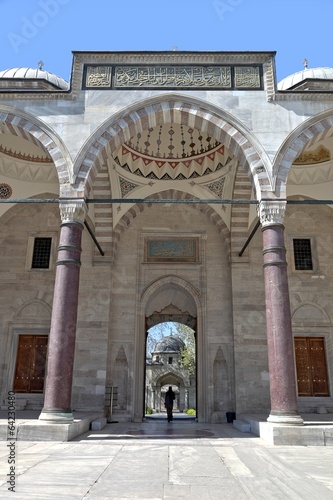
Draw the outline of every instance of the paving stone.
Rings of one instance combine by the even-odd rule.
[[[148,423],[125,423],[109,426],[101,431],[89,431],[72,442],[17,442],[17,470],[15,495],[8,491],[6,475],[8,471],[6,442],[0,442],[0,498],[20,500],[57,500],[62,497],[68,500],[140,499],[167,500],[189,499],[193,500],[250,499],[289,499],[294,500],[333,499],[333,447],[327,446],[273,446],[254,436],[242,433],[228,424],[196,424],[197,430],[209,432],[211,437],[192,438],[188,432],[193,426],[187,422],[174,423],[177,437],[184,434],[183,438],[169,438],[167,423],[152,423],[152,429],[158,430],[159,439],[152,438]]]

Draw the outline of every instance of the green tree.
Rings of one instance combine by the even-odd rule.
[[[185,346],[180,349],[181,359],[179,363],[181,367],[189,369],[190,374],[194,374],[196,369],[196,346],[194,332],[191,328],[183,324],[179,323],[175,323],[174,326],[175,330],[173,335],[178,338],[184,342]]]

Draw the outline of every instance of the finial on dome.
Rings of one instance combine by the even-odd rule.
[[[43,70],[44,63],[41,59],[38,63],[38,68],[39,70]]]
[[[303,61],[304,69],[308,69],[308,60],[305,58]]]

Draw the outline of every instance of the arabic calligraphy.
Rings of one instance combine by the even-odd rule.
[[[231,88],[231,67],[227,66],[219,67],[193,66],[141,66],[133,67],[119,66],[115,68],[115,74],[114,87],[152,87],[156,86],[175,87],[208,87]]]
[[[111,81],[112,67],[108,66],[98,66],[96,67],[92,66],[88,66],[86,76],[86,87],[100,88],[111,87]]]
[[[149,240],[147,247],[147,253],[148,261],[167,261],[165,260],[174,261],[188,261],[192,262],[196,260],[196,249],[197,243],[196,239],[192,238],[193,239],[189,239],[159,240]]]
[[[241,89],[262,89],[261,65],[254,66],[214,65],[210,66],[196,65],[133,65],[120,66],[106,65],[102,64],[98,66],[86,65],[84,80],[84,88],[89,89],[111,89],[162,88],[171,89],[175,88],[184,89],[189,89],[196,88],[222,90]]]
[[[248,66],[240,66],[235,68],[235,88],[260,88],[261,84],[260,79],[259,67]]]

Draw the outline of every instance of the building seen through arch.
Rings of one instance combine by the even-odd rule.
[[[193,371],[187,366],[182,363],[185,344],[182,340],[172,335],[168,335],[157,342],[154,349],[151,353],[151,357],[147,356],[146,365],[146,380],[145,384],[146,388],[145,404],[146,410],[152,410],[153,413],[159,413],[165,411],[164,403],[167,390],[170,385],[175,393],[174,411],[183,413],[190,409],[196,411],[196,375],[195,366]]]
[[[42,69],[19,68],[0,71],[0,220],[1,233],[0,370],[1,405],[5,407],[8,391],[15,391],[17,408],[38,409],[41,422],[73,422],[73,410],[104,414],[107,394],[113,390],[112,415],[118,421],[142,421],[147,405],[159,408],[164,385],[172,385],[179,391],[178,410],[182,411],[194,401],[199,422],[226,422],[226,412],[266,415],[269,422],[302,425],[301,413],[313,412],[320,405],[333,412],[333,273],[332,269],[333,115],[333,68],[307,68],[279,82],[275,82],[275,52],[74,52],[72,76],[70,84]],[[191,378],[166,368],[174,354],[161,348],[155,352],[146,374],[146,332],[156,324],[170,321],[190,326],[196,334],[195,396]],[[147,395],[147,378],[152,377],[152,391]]]

